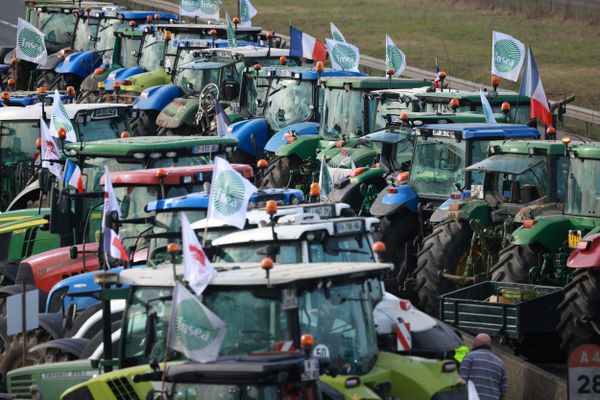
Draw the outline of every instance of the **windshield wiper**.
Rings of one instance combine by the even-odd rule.
[[[280,91],[283,89],[287,88],[287,85],[281,85],[281,86],[273,91],[268,93],[267,96],[267,98],[271,97],[271,96]]]

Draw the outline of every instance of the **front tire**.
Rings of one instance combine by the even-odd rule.
[[[511,244],[500,251],[497,263],[492,266],[490,270],[492,281],[496,281],[516,283],[530,283],[530,270],[532,266],[540,265],[540,261],[542,253],[536,247],[529,245],[521,245]]]
[[[261,187],[270,188],[279,188],[294,187],[303,182],[299,173],[294,177],[292,177],[291,171],[299,171],[302,162],[298,157],[294,156],[289,157],[281,156],[276,156],[269,161],[269,164],[265,170],[261,184]]]
[[[156,112],[151,110],[149,111],[139,110],[139,117],[130,120],[130,124],[133,136],[157,136],[156,116]]]
[[[564,297],[558,308],[559,316],[560,320],[557,329],[561,337],[561,349],[568,354],[580,345],[592,343],[600,345],[600,270],[595,269],[578,269],[573,272],[571,282],[563,288]]]
[[[46,363],[46,354],[42,351],[37,351],[31,352],[27,351],[25,359],[25,363],[23,363],[23,335],[19,334],[12,337],[12,340],[6,345],[5,350],[0,357],[0,370],[6,377],[6,373],[12,370],[26,366],[41,364]],[[27,345],[27,349],[30,349],[34,346],[50,340],[49,334],[45,331],[41,329],[37,329],[26,334]]]
[[[439,300],[441,295],[457,289],[457,284],[441,277],[440,273],[444,271],[454,275],[462,275],[461,267],[465,262],[468,255],[472,236],[472,231],[467,224],[452,220],[437,225],[432,233],[423,240],[423,246],[417,257],[417,268],[415,272],[417,285],[417,294],[419,298],[419,308],[431,315],[438,315],[439,309]]]

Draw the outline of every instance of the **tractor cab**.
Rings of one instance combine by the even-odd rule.
[[[224,108],[236,104],[238,100],[243,73],[246,67],[257,65],[267,66],[285,64],[291,66],[299,65],[301,60],[289,56],[289,49],[265,48],[251,46],[216,49],[206,49],[191,54],[193,58],[190,62],[179,62],[172,81],[185,97],[176,98],[161,111],[155,120],[160,132],[182,132],[187,134],[203,132],[208,132],[211,128],[212,117],[217,99],[222,103]]]
[[[38,156],[37,142],[40,136],[39,120],[43,117],[48,122],[51,111],[51,105],[43,105],[39,103],[34,105],[25,107],[6,107],[0,109],[0,158],[2,165],[2,175],[0,182],[2,194],[0,198],[1,209],[7,211],[17,210],[31,206],[30,202],[39,201],[39,191],[27,189],[34,177],[37,167],[35,161]],[[120,137],[121,132],[128,130],[129,126],[128,122],[129,108],[123,105],[113,104],[65,104],[64,108],[73,126],[78,141],[90,141]],[[0,215],[0,224],[3,219]]]
[[[445,90],[428,93],[422,93],[414,95],[418,100],[421,110],[430,113],[473,113],[483,115],[484,113],[481,101],[481,96],[479,92]],[[483,91],[492,108],[496,121],[505,123],[520,124],[525,124],[529,122],[530,118],[530,98],[526,96],[522,96],[515,92],[491,90],[493,91]]]

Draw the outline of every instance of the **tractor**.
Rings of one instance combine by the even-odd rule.
[[[424,238],[417,259],[417,267],[414,274],[420,307],[434,316],[439,308],[439,298],[441,294],[475,283],[488,280],[490,267],[496,262],[498,253],[508,242],[511,234],[525,220],[537,216],[561,213],[567,175],[567,146],[561,142],[551,141],[509,141],[489,143],[488,158],[468,167],[467,171],[483,174],[483,183],[473,183],[468,190],[456,191],[450,194],[450,199],[442,204],[429,219],[434,225],[432,232]]]

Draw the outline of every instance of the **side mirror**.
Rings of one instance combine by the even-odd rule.
[[[51,187],[51,180],[52,178],[50,173],[48,169],[47,168],[43,168],[39,170],[38,180],[40,189],[43,193],[47,193],[50,191]]]
[[[71,246],[69,250],[69,255],[72,260],[77,259],[78,255],[78,250],[77,246]]]
[[[239,89],[239,85],[235,82],[231,81],[232,82],[226,82],[224,88],[223,99],[227,101],[231,101],[236,99],[238,97],[240,88]]]
[[[128,195],[126,195],[121,202],[121,207],[122,215],[125,216],[129,215],[129,210],[131,202],[131,197]]]
[[[75,303],[71,303],[68,307],[66,311],[63,316],[63,328],[67,331],[71,329],[73,325],[76,315],[77,310],[77,306]]]

